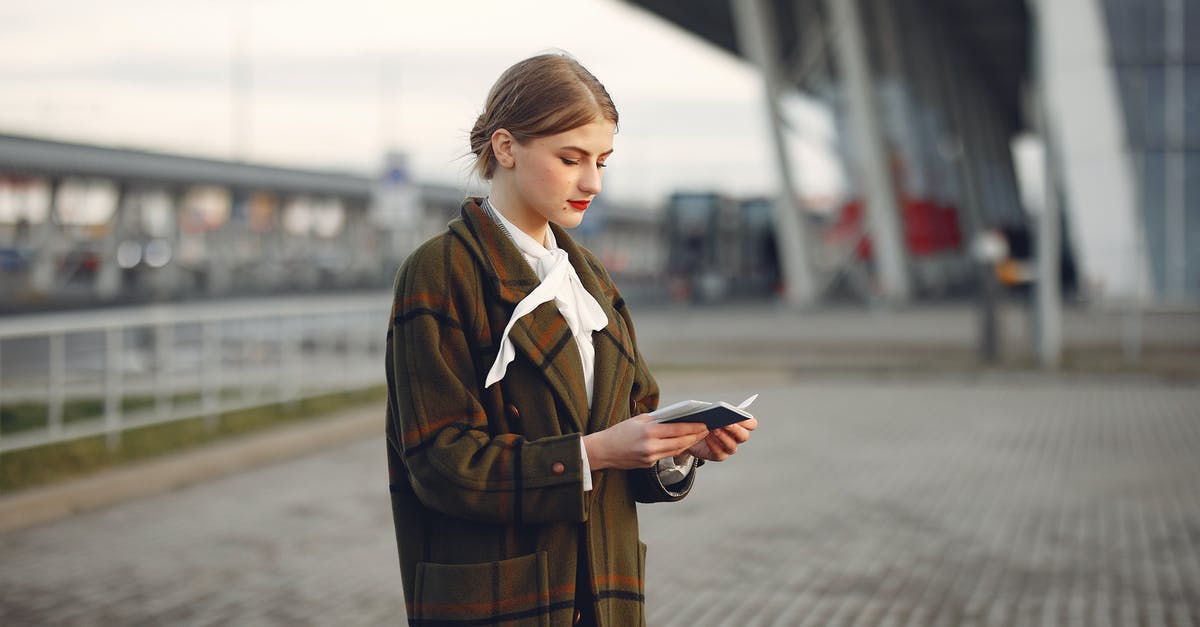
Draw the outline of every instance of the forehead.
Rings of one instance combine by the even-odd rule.
[[[611,151],[616,128],[615,124],[607,120],[597,119],[586,124],[561,133],[540,138],[536,140],[550,149],[558,149],[572,147],[581,149],[592,154],[601,154]]]

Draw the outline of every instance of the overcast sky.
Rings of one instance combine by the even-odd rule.
[[[374,173],[389,145],[409,153],[417,179],[463,186],[466,180],[466,136],[494,79],[509,65],[529,55],[557,47],[573,54],[605,84],[620,110],[621,126],[605,184],[612,198],[654,203],[674,189],[715,189],[737,194],[773,192],[776,186],[758,76],[743,62],[633,6],[613,0],[579,0],[561,5],[532,0],[404,2],[393,0],[288,1],[276,0],[115,0],[108,2],[49,0],[0,3],[0,132],[227,158],[241,152],[247,160]],[[800,183],[808,195],[837,194],[843,183],[831,157],[832,123],[821,108],[797,101],[789,112],[800,131],[792,140]]]

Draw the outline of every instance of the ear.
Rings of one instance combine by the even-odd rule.
[[[514,146],[516,143],[515,139],[510,132],[503,128],[495,130],[491,138],[491,143],[494,156],[499,166],[508,169],[514,167],[515,163]]]

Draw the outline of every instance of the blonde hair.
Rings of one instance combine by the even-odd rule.
[[[547,53],[528,58],[509,67],[498,79],[489,91],[483,112],[478,116],[470,135],[470,148],[475,157],[474,172],[486,180],[491,179],[498,164],[492,150],[491,137],[499,129],[506,129],[518,143],[567,131],[601,118],[617,124],[618,114],[609,94],[599,80],[577,61],[564,53]]]

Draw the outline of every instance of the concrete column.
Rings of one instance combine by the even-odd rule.
[[[241,225],[236,226],[232,223],[234,219],[234,205],[238,200],[237,195],[244,192],[230,187],[227,198],[228,206],[228,216],[225,222],[215,229],[205,234],[205,268],[206,282],[205,289],[209,296],[220,296],[229,291],[232,283],[232,263],[236,248],[236,239]]]
[[[45,298],[51,296],[56,284],[58,256],[64,251],[65,245],[61,221],[58,210],[61,188],[64,183],[63,179],[52,179],[48,181],[50,188],[47,210],[43,222],[31,228],[32,250],[36,251],[30,270],[29,285],[31,295],[36,298]]]
[[[780,53],[774,30],[777,21],[772,17],[768,0],[730,0],[740,46],[747,57],[759,67],[764,80],[769,123],[781,187],[779,196],[773,204],[778,248],[782,274],[786,289],[785,298],[791,306],[804,306],[812,304],[817,296],[806,247],[807,242],[805,226],[801,218],[796,189],[791,171],[790,156],[783,133],[779,96],[785,87],[783,80],[784,73],[780,65]]]
[[[1050,35],[1043,30],[1040,20],[1034,18],[1033,60],[1037,108],[1035,124],[1042,141],[1044,198],[1037,231],[1036,329],[1037,339],[1037,354],[1041,365],[1048,369],[1059,369],[1062,358],[1062,329],[1060,223],[1060,209],[1058,199],[1058,177],[1053,140],[1046,122],[1046,103],[1042,54],[1044,38]]]
[[[916,40],[915,33],[905,31],[906,22],[900,18],[899,13],[902,9],[891,0],[873,0],[872,7],[877,42],[880,48],[882,64],[880,75],[887,78],[891,94],[886,94],[885,117],[888,122],[888,136],[893,137],[895,154],[904,170],[905,177],[895,182],[898,188],[913,196],[928,197],[926,175],[920,153],[918,136],[920,123],[913,111],[913,95],[916,91],[916,82],[903,45],[905,39]]]
[[[126,237],[131,214],[138,209],[131,200],[137,195],[131,192],[127,184],[118,182],[114,210],[109,222],[109,227],[101,246],[101,266],[95,281],[94,292],[101,300],[107,301],[115,299],[120,293],[122,281],[122,270],[119,265],[117,255],[119,245]]]
[[[166,238],[170,253],[170,260],[165,266],[156,270],[153,275],[152,288],[155,297],[161,299],[177,296],[191,287],[181,285],[184,275],[180,264],[181,240],[180,210],[186,196],[187,187],[179,187],[168,190],[170,205],[168,213],[171,219],[170,232]]]
[[[863,186],[864,198],[870,221],[874,256],[884,298],[891,303],[902,303],[909,299],[911,290],[908,270],[894,191],[894,184],[888,164],[886,148],[879,120],[868,55],[859,14],[858,0],[826,0],[830,17],[840,78],[845,86],[855,152],[859,162],[859,180]]]
[[[1123,137],[1124,124],[1110,45],[1101,14],[1102,4],[1093,0],[1029,0],[1044,31],[1055,35],[1041,39],[1041,47],[1046,122],[1056,143],[1063,194],[1076,236],[1075,259],[1083,285],[1094,288],[1088,296],[1096,302],[1128,302],[1136,300],[1147,279],[1145,253],[1140,243],[1143,222],[1137,202],[1133,165]]]

